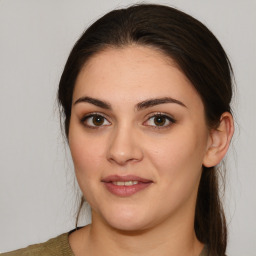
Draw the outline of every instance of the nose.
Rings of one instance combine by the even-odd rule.
[[[127,127],[123,126],[115,129],[112,134],[111,137],[109,145],[107,154],[107,158],[111,163],[115,163],[119,165],[123,166],[129,163],[142,161],[143,157],[143,152],[142,148],[140,144],[140,136],[134,129]]]

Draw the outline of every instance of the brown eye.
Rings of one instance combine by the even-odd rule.
[[[101,126],[104,122],[104,117],[97,115],[96,115],[92,117],[92,121],[95,126]]]
[[[163,114],[156,114],[152,116],[145,122],[144,121],[144,125],[153,127],[154,128],[166,128],[172,125],[172,124],[176,122],[173,118],[167,115]]]
[[[104,116],[97,114],[91,114],[86,116],[81,119],[82,124],[83,124],[87,127],[91,128],[95,128],[103,126],[107,126],[111,124]]]
[[[167,121],[165,116],[155,116],[154,119],[154,124],[157,126],[164,126],[166,122]]]

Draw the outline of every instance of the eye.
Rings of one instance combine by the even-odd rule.
[[[86,126],[90,128],[95,128],[103,126],[107,126],[111,124],[103,115],[97,114],[91,114],[84,116],[81,120],[81,122]]]
[[[168,127],[172,124],[176,122],[175,121],[172,117],[162,114],[156,114],[152,116],[143,124],[157,128],[163,128]]]

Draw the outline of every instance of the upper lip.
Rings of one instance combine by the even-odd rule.
[[[129,181],[136,181],[144,183],[149,183],[154,181],[147,179],[137,176],[133,175],[127,175],[123,176],[117,175],[111,175],[106,177],[101,180],[103,182],[111,182],[124,181],[122,182]]]

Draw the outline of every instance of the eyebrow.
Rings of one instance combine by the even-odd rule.
[[[136,107],[137,110],[140,110],[155,106],[157,105],[169,103],[174,103],[180,105],[184,107],[186,107],[186,105],[180,101],[172,98],[170,97],[164,97],[162,98],[158,98],[146,100],[137,104]]]
[[[186,107],[186,105],[180,101],[176,99],[169,97],[164,97],[162,98],[155,98],[146,100],[136,104],[136,107],[135,107],[137,111],[151,107],[162,104],[170,103],[174,103],[184,107]],[[74,102],[74,106],[75,105],[79,103],[86,102],[107,110],[112,110],[112,108],[110,104],[102,100],[85,96],[78,99]]]
[[[86,102],[97,106],[101,108],[110,110],[112,109],[110,104],[104,101],[97,99],[89,97],[82,97],[80,98],[74,102],[74,106],[75,105],[79,103]]]

